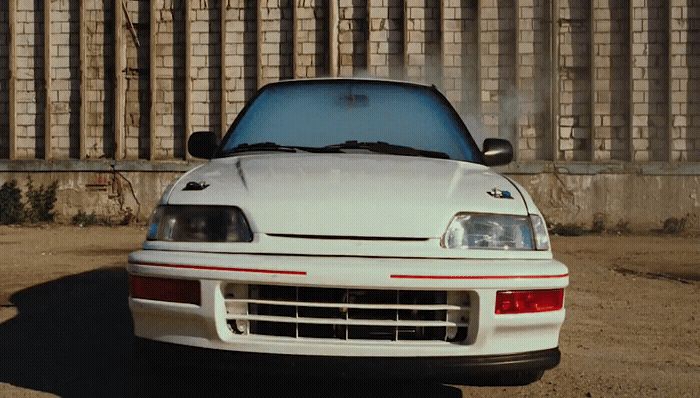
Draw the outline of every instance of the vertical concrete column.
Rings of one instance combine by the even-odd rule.
[[[512,142],[514,155],[513,154],[513,161],[520,161],[520,148],[525,146],[521,141],[520,128],[522,112],[521,111],[521,69],[520,65],[521,61],[521,47],[527,49],[526,45],[521,45],[521,25],[520,21],[522,0],[513,0],[513,5],[514,11],[512,15],[512,19],[514,35],[513,45],[511,49],[513,53],[513,73],[514,97],[509,105],[514,121],[512,136],[513,136]]]
[[[126,58],[126,47],[124,41],[124,19],[125,7],[122,0],[114,0],[114,60],[115,64],[114,69],[114,135],[115,149],[114,158],[119,161],[125,157],[125,139],[124,130],[125,108],[125,85],[124,78]]]
[[[338,49],[339,45],[339,31],[338,27],[339,23],[339,6],[338,1],[332,0],[328,0],[328,12],[329,16],[328,19],[329,23],[328,32],[328,52],[329,58],[328,62],[329,68],[329,75],[332,77],[338,77],[339,59]]]
[[[219,42],[220,50],[220,115],[220,136],[223,138],[228,128],[228,115],[227,111],[228,97],[228,88],[227,88],[229,79],[226,47],[228,42],[227,37],[227,16],[228,4],[227,0],[220,0],[220,38]]]
[[[292,3],[290,5],[292,26],[291,30],[292,38],[292,44],[291,49],[292,53],[291,62],[292,78],[296,78],[301,77],[301,68],[299,64],[299,43],[300,33],[299,12],[298,7],[297,0],[288,0]]]
[[[185,159],[189,160],[192,158],[188,150],[188,141],[193,132],[192,113],[192,91],[193,87],[192,64],[192,22],[193,18],[191,5],[186,1],[184,4],[184,25],[185,45],[184,54],[185,58],[184,83],[184,113],[185,134],[184,139]]]
[[[87,69],[88,65],[87,54],[87,33],[86,2],[89,0],[80,0],[79,7],[80,44],[79,55],[80,59],[79,63],[80,67],[80,100],[79,123],[79,149],[80,159],[85,159],[87,155],[87,112],[88,108],[87,87]]]
[[[155,160],[157,147],[156,142],[157,127],[156,123],[157,109],[156,111],[157,99],[157,89],[158,69],[156,61],[157,57],[158,35],[157,0],[150,0],[149,17],[149,25],[150,29],[149,42],[149,128],[149,156],[150,160]],[[85,24],[81,23],[81,27]]]
[[[17,105],[16,90],[17,68],[16,55],[17,47],[17,27],[16,18],[17,14],[16,10],[17,4],[17,0],[8,0],[8,22],[9,26],[8,61],[9,66],[8,99],[8,113],[9,121],[8,125],[9,131],[9,160],[17,159],[17,121],[16,119],[17,113],[16,109]]]
[[[51,85],[51,0],[44,0],[44,50],[44,113],[44,157],[47,161],[52,158],[52,137],[51,133],[52,117]]]
[[[669,24],[667,0],[632,0],[631,39],[631,66],[630,70],[631,100],[631,161],[659,161],[667,159],[668,148],[667,139],[669,87],[668,68],[668,28]]]
[[[551,137],[550,148],[550,158],[555,161],[558,160],[559,154],[558,146],[559,138],[559,113],[560,105],[559,101],[560,79],[560,72],[559,63],[560,59],[559,50],[559,39],[560,13],[559,0],[550,0],[550,20],[549,33],[550,55],[550,94],[549,121],[549,125]]]
[[[589,55],[590,59],[589,66],[589,103],[590,108],[589,117],[589,136],[587,152],[589,152],[586,158],[588,160],[592,160],[596,159],[596,151],[595,147],[597,138],[599,139],[596,122],[597,84],[602,90],[605,85],[597,83],[598,67],[597,63],[598,53],[602,50],[596,44],[600,39],[601,34],[596,34],[597,29],[596,20],[600,17],[596,11],[598,7],[597,0],[589,0]],[[610,28],[609,23],[607,25],[607,32],[609,32]],[[602,53],[609,55],[609,50]],[[571,135],[575,135],[575,130]],[[581,130],[581,135],[584,133]]]
[[[263,30],[263,11],[265,0],[256,0],[256,42],[257,46],[256,50],[257,58],[257,66],[256,70],[257,86],[258,89],[264,85],[263,68],[264,64],[263,47],[263,39],[264,35]]]

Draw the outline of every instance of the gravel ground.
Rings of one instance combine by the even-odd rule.
[[[230,384],[224,379],[213,380],[214,390],[229,395],[288,396],[297,394],[327,396],[422,396],[567,397],[636,396],[700,397],[700,238],[696,236],[597,236],[553,237],[555,257],[569,265],[572,285],[567,291],[567,319],[561,335],[562,363],[537,383],[519,388],[456,388],[435,385],[337,384],[318,386],[284,384],[267,381],[252,391]],[[126,276],[123,267],[128,253],[139,246],[145,232],[142,228],[128,227],[123,228],[50,226],[46,227],[0,227],[0,396],[124,396],[128,383],[131,340],[131,323],[126,302]]]

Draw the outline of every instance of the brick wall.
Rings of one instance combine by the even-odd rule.
[[[193,131],[212,131],[221,132],[219,115],[221,102],[220,97],[221,55],[219,45],[220,29],[219,16],[220,8],[219,1],[198,0],[186,2],[192,7],[191,13],[193,20],[191,24],[192,52],[192,112],[191,119]]]
[[[80,100],[79,37],[79,0],[62,0],[57,2],[52,2],[51,29],[51,76],[52,82],[50,94],[52,109],[51,131],[53,155],[58,158],[77,157],[79,152],[79,124]],[[42,76],[36,75],[39,87]],[[43,129],[39,124],[36,128]],[[39,62],[43,62],[40,58]]]
[[[40,111],[44,102],[43,82],[43,3],[36,1],[21,1],[17,3],[16,27],[17,31],[16,46],[17,64],[16,87],[17,154],[17,158],[32,158],[43,156],[43,139],[44,113]],[[60,3],[68,4],[68,0]]]
[[[577,0],[562,0],[560,4],[559,15],[561,19],[558,35],[559,45],[559,85],[558,150],[555,158],[566,160],[590,160],[591,85],[590,80],[591,57],[589,44],[591,39],[590,24],[590,8],[588,3]]]
[[[629,11],[628,2],[616,0],[594,0],[593,47],[593,124],[592,128],[593,140],[593,160],[627,160],[629,156],[629,94],[621,95],[621,93],[629,93],[629,33]]]
[[[660,161],[666,159],[668,154],[667,138],[669,109],[668,104],[668,89],[669,85],[668,66],[668,10],[668,0],[636,0],[632,2],[634,16],[632,30],[632,97],[632,157],[638,161]]]
[[[155,132],[157,152],[155,158],[159,159],[180,158],[184,157],[184,116],[185,112],[184,91],[185,65],[184,66],[185,53],[184,26],[185,0],[161,0],[157,2],[156,26],[157,48],[155,56],[155,69],[156,77],[155,98],[156,128]]]
[[[257,77],[256,66],[257,62],[256,49],[256,0],[228,0],[226,11],[226,63],[228,79],[225,84],[227,107],[227,122],[231,123],[250,97],[254,94],[257,88]]]
[[[388,78],[403,78],[403,3],[399,0],[371,0],[367,3],[371,5],[368,10],[369,16],[369,24],[368,73],[373,76]]]
[[[328,30],[326,1],[322,0],[292,0],[297,2],[297,22],[298,40],[296,74],[297,78],[327,76],[328,62],[328,58],[326,50],[327,46]]]
[[[262,32],[262,43],[260,47],[263,65],[262,70],[262,84],[284,79],[288,79],[292,77],[293,68],[292,61],[292,46],[293,41],[292,34],[292,0],[261,0],[263,5],[259,9],[261,13]]]
[[[113,9],[113,1],[91,1],[85,3],[86,10],[87,52],[87,77],[86,90],[88,99],[86,124],[87,130],[86,157],[91,158],[112,157],[114,153],[114,136],[103,132],[111,130],[112,125],[114,89],[113,79],[114,73],[114,60]],[[75,106],[79,106],[79,84],[77,95],[73,95]],[[72,18],[72,22],[76,25],[80,22]],[[76,0],[74,8],[77,12],[78,6]],[[70,83],[74,84],[77,79],[73,79]],[[77,37],[73,39],[78,46]],[[75,70],[79,68],[71,68]]]
[[[368,23],[366,2],[360,2],[356,0],[339,0],[338,48],[339,64],[339,76],[345,76],[366,75],[367,67],[367,27]]]
[[[338,37],[329,38],[329,0],[155,0],[155,26],[150,26],[150,0],[125,0],[126,16],[122,31],[127,55],[125,71],[125,114],[114,116],[114,1],[51,0],[51,109],[52,157],[77,158],[83,145],[88,159],[114,157],[114,117],[124,118],[126,158],[184,159],[187,120],[193,130],[224,131],[261,84],[294,77],[329,76],[329,46],[338,48],[338,75],[401,78],[434,84],[444,92],[479,140],[487,136],[505,137],[513,141],[519,160],[646,161],[700,161],[700,33],[700,0],[590,0],[558,0],[559,7],[552,16],[552,0],[338,0]],[[0,158],[8,158],[10,130],[8,109],[11,96],[15,99],[17,113],[15,130],[17,158],[44,158],[43,39],[43,0],[16,0],[17,85],[13,97],[8,88],[8,1],[0,2]],[[191,114],[186,120],[185,87],[185,7],[191,7]],[[86,31],[85,142],[80,142],[80,26]],[[225,28],[225,70],[222,70],[221,17]],[[151,88],[154,92],[155,126],[150,126]],[[80,21],[80,3],[85,5],[85,21]],[[552,54],[552,35],[559,53]],[[150,153],[152,131],[155,153]]]
[[[688,130],[685,139],[685,146],[673,140],[673,148],[678,154],[678,159],[685,160],[685,159],[697,162],[700,161],[700,0],[688,0],[687,25],[687,39],[686,43],[688,68],[688,107],[686,119]]]
[[[443,12],[443,31],[442,35],[443,45],[443,76],[442,85],[444,93],[464,117],[474,119],[478,114],[478,53],[478,26],[477,21],[478,5],[476,0],[465,1],[461,0],[446,0]]]
[[[149,0],[131,0],[126,2],[127,11],[131,25],[125,19],[126,67],[125,73],[126,81],[125,127],[125,138],[126,158],[130,159],[137,158],[147,158],[149,154],[149,61],[149,42],[150,38],[149,19]],[[129,26],[133,27],[133,31],[126,28]]]
[[[518,159],[525,161],[539,159],[551,159],[551,129],[549,125],[550,99],[551,73],[549,33],[550,27],[550,11],[549,2],[544,0],[519,0],[517,32],[517,82],[518,102],[517,137]]]
[[[515,124],[518,112],[518,94],[516,90],[515,74],[516,62],[516,43],[515,2],[511,0],[481,0],[480,40],[481,74],[481,104],[482,118],[487,136],[507,138],[512,140],[515,136]]]

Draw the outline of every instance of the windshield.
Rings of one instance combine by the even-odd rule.
[[[416,153],[439,153],[441,157],[472,162],[481,162],[480,152],[460,118],[444,98],[428,87],[391,82],[351,80],[319,80],[315,81],[297,81],[271,85],[261,91],[230,129],[219,150],[219,157],[245,149],[273,150],[273,146],[297,147],[300,151],[331,146],[339,152],[368,149],[381,153],[383,148],[394,148],[387,145],[379,147],[365,144],[378,143],[417,149]],[[397,154],[410,154],[404,150]]]

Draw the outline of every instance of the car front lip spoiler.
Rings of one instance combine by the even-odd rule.
[[[137,338],[140,354],[152,358],[159,358],[177,367],[177,359],[186,358],[186,366],[196,365],[209,369],[255,375],[264,375],[305,378],[321,377],[325,378],[331,375],[348,378],[393,378],[431,380],[447,383],[459,384],[470,377],[481,377],[515,372],[540,371],[551,369],[560,364],[561,354],[559,348],[505,355],[429,357],[359,357],[288,355],[217,350],[159,342],[141,338]]]

